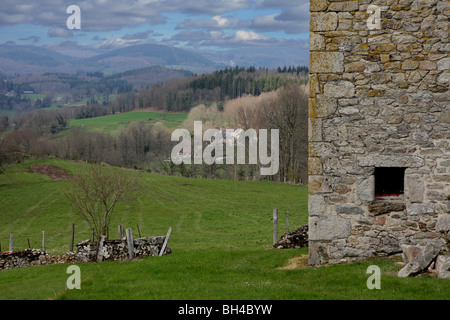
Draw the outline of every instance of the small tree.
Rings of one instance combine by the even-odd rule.
[[[76,175],[70,189],[64,193],[68,201],[78,215],[88,223],[96,238],[99,239],[102,235],[108,238],[109,234],[109,226],[112,214],[118,202],[131,203],[137,199],[138,193],[142,188],[140,181],[140,174],[119,169],[111,169],[103,167],[99,165],[91,165],[88,170]]]

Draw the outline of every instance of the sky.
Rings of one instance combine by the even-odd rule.
[[[221,50],[254,47],[266,47],[307,48],[309,20],[309,0],[81,0],[1,0],[0,23],[0,44],[37,45],[59,50],[90,49],[111,49],[145,43],[154,43],[172,46],[214,50]],[[67,8],[72,5],[80,7],[80,29],[68,30],[67,23],[73,12],[67,13]]]

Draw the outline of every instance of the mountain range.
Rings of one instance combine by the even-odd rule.
[[[250,66],[274,68],[285,65],[307,65],[307,60],[303,58],[299,49],[277,48],[248,48],[222,51],[185,49],[155,44],[143,44],[109,50],[86,52],[82,55],[59,51],[39,46],[7,44],[2,44],[0,48],[0,72],[7,74],[32,74],[55,73],[70,73],[98,71],[107,74],[111,74],[156,66],[162,66],[172,69],[181,69],[200,74],[218,69],[237,65],[246,67]]]

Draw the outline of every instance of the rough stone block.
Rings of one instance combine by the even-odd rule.
[[[316,13],[314,12],[310,14],[310,31],[332,31],[337,29],[338,23],[338,18],[337,13],[333,12],[329,13]]]
[[[374,176],[370,176],[370,177],[364,180],[360,183],[358,184],[357,189],[357,194],[358,198],[362,201],[371,201],[375,200],[375,180]]]
[[[387,202],[378,202],[369,205],[369,212],[374,215],[379,215],[388,213],[393,212],[399,212],[405,210],[405,206],[403,203]]]
[[[309,141],[319,142],[323,141],[322,135],[323,137],[322,129],[323,125],[322,124],[322,119],[320,118],[310,118],[309,120],[308,133],[308,137]]]
[[[310,52],[309,67],[311,73],[325,73],[344,72],[344,57],[343,53],[339,52]]]
[[[429,61],[421,61],[420,64],[419,69],[424,70],[436,70],[437,68],[437,64],[435,62]]]
[[[311,0],[310,3],[310,10],[311,12],[322,11],[326,9],[327,5],[327,1],[325,0]]]
[[[326,207],[324,197],[321,195],[309,195],[308,205],[309,215],[312,216],[320,216],[324,215],[326,211]]]
[[[410,202],[414,203],[419,202],[423,202],[424,198],[424,186],[423,179],[421,176],[417,175],[406,175],[405,180],[405,194],[409,200]]]
[[[450,231],[450,214],[441,214],[443,215],[439,215],[437,221],[436,226],[436,230],[442,232],[446,232]]]
[[[420,251],[413,260],[413,261],[408,263],[404,268],[399,271],[398,277],[405,277],[414,276],[426,270],[437,256],[440,251],[440,247],[429,244],[424,247],[420,249]]]
[[[450,58],[446,58],[439,60],[437,63],[437,70],[450,70]]]
[[[418,156],[398,155],[395,156],[391,155],[380,155],[374,154],[371,156],[362,156],[357,158],[358,164],[363,167],[394,167],[417,168],[423,166],[425,162],[424,158]]]
[[[346,238],[351,235],[351,224],[350,220],[337,216],[331,216],[319,219],[315,217],[310,217],[309,224],[309,239],[313,241],[317,240],[324,241],[338,239],[342,239]]]
[[[362,72],[364,71],[366,66],[364,62],[360,61],[355,61],[357,62],[352,62],[345,65],[345,72]]]
[[[341,81],[337,83],[329,83],[325,84],[324,89],[324,95],[331,98],[350,98],[355,96],[355,86],[352,82],[346,81]]]
[[[418,68],[419,67],[419,63],[418,61],[410,60],[405,60],[402,64],[402,69],[407,70],[414,70]]]
[[[311,194],[324,193],[328,193],[332,192],[332,189],[331,184],[328,177],[322,176],[317,176],[310,175],[308,181],[309,181],[308,186],[310,195]]]
[[[364,214],[364,210],[359,207],[351,204],[345,204],[343,205],[338,205],[336,208],[336,213],[341,214],[349,214],[360,215]]]
[[[408,215],[413,216],[421,215],[425,214],[432,215],[435,213],[435,205],[432,203],[412,203],[412,204],[406,206],[407,213]]]
[[[448,255],[440,255],[436,258],[435,267],[436,271],[437,269],[438,274],[438,278],[445,279],[450,279],[450,256]]]
[[[340,11],[338,12],[344,11],[342,12],[357,11],[359,8],[359,2],[357,1],[345,1],[343,2],[334,2],[329,5],[328,10],[331,11]]]
[[[323,243],[312,241],[309,238],[308,248],[309,246],[309,252],[308,261],[309,265],[314,266],[324,264],[329,262],[330,258],[328,251],[329,251],[328,245]]]
[[[324,96],[318,96],[317,99],[317,103],[316,116],[320,118],[325,118],[330,116],[334,114],[337,108],[337,100],[333,98],[331,98]]]
[[[325,39],[322,35],[312,32],[310,32],[309,39],[309,47],[310,51],[317,51],[324,50],[326,46],[325,43]]]

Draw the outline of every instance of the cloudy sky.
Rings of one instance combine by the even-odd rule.
[[[0,23],[0,43],[14,43],[20,45],[37,45],[63,49],[85,48],[96,49],[108,49],[143,43],[156,43],[177,46],[220,50],[247,47],[271,47],[306,48],[308,36],[309,0],[69,0],[1,0]],[[71,14],[66,12],[69,5],[77,5],[81,12],[81,30],[69,30],[66,23]]]

